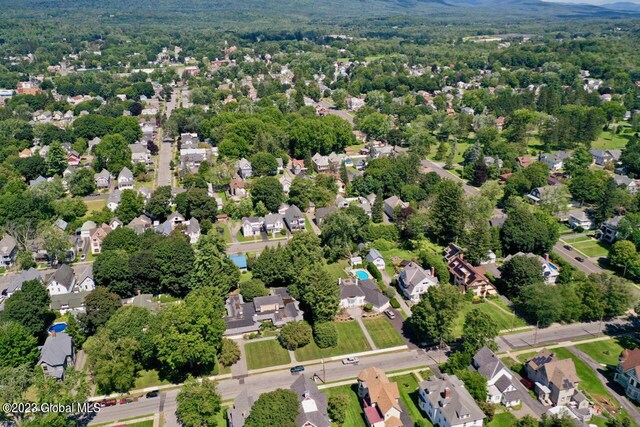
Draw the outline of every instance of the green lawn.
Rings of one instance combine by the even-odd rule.
[[[591,144],[592,148],[601,149],[620,149],[624,148],[630,139],[630,135],[620,134],[613,134],[609,131],[603,131],[600,135],[598,139]]]
[[[283,348],[282,347],[277,340],[264,340],[266,341],[250,342],[244,345],[246,354],[248,369],[257,369],[280,365],[288,364],[291,362],[288,351]]]
[[[586,241],[577,243],[571,245],[576,249],[581,252],[588,257],[606,257],[609,251],[608,246],[602,242],[594,240],[589,240],[591,241]]]
[[[493,420],[486,425],[489,427],[511,427],[515,425],[517,419],[512,413],[508,412],[504,412],[494,416]]]
[[[400,335],[391,323],[386,317],[381,316],[376,318],[363,319],[363,322],[375,344],[379,348],[388,348],[403,345],[404,341]]]
[[[132,423],[126,423],[125,425],[128,427],[153,427],[153,420],[149,420],[145,421]]]
[[[242,272],[240,276],[239,283],[247,282],[248,281],[252,279],[252,272],[250,271],[245,271],[247,272]]]
[[[142,370],[138,372],[138,376],[135,381],[135,384],[134,388],[137,389],[162,385],[169,384],[171,383],[166,380],[160,380],[157,370]]]
[[[579,388],[587,392],[595,399],[601,402],[605,401],[617,407],[617,405],[605,388],[593,370],[585,363],[575,355],[565,348],[559,348],[552,350],[559,359],[571,358],[573,361],[576,368],[576,372],[581,381],[580,380]]]
[[[222,408],[219,412],[216,417],[217,425],[219,427],[226,427],[227,425],[227,408]]]
[[[618,362],[618,358],[623,349],[623,347],[614,339],[603,341],[599,341],[581,344],[577,345],[576,347],[590,356],[599,363],[610,365],[617,366]]]
[[[232,242],[232,238],[231,233],[228,226],[225,224],[220,223],[216,225],[214,229],[217,229],[222,235],[226,243],[230,243]]]
[[[507,314],[503,310],[488,302],[474,304],[465,301],[463,308],[459,310],[459,315],[454,324],[454,336],[461,337],[465,315],[472,310],[476,309],[485,313],[491,317],[497,325],[499,330],[506,330],[523,326],[527,326],[527,323],[521,318],[517,316]],[[513,313],[513,310],[507,309],[509,311]]]
[[[366,425],[363,416],[363,411],[357,396],[357,385],[345,385],[337,387],[333,387],[323,390],[326,394],[328,398],[337,394],[344,394],[349,396],[350,402],[346,412],[345,422],[342,425],[342,427],[365,427]],[[332,426],[339,427],[337,423],[332,423]]]
[[[238,242],[243,243],[241,242],[246,242],[261,241],[262,239],[260,235],[256,236],[244,236],[241,229],[237,233],[237,238]]]
[[[336,263],[326,264],[325,268],[332,278],[334,280],[337,282],[339,278],[349,278],[348,274],[343,270],[348,266],[348,262],[345,260],[341,260]]]
[[[371,349],[360,327],[356,321],[351,321],[347,322],[334,322],[338,333],[338,345],[332,348],[320,349],[313,340],[307,345],[299,349],[295,350],[295,358],[299,361],[304,361],[349,354],[362,352],[371,350]]]
[[[428,426],[432,425],[420,410],[418,404],[419,395],[418,390],[419,386],[416,377],[412,374],[408,374],[390,378],[390,380],[397,383],[399,390],[402,402],[409,416],[415,424],[419,420],[425,420]]]
[[[106,208],[106,199],[91,199],[93,200],[84,201],[84,202],[87,207],[87,215],[88,215],[92,212],[97,211],[101,211],[105,206]]]
[[[562,240],[568,243],[574,244],[575,243],[583,242],[592,241],[592,238],[588,236],[581,235],[577,235],[574,237],[575,236],[569,237],[563,237]]]

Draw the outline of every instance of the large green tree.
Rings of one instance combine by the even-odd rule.
[[[417,304],[412,307],[412,315],[408,321],[414,332],[417,340],[420,342],[442,344],[453,341],[453,323],[458,314],[458,310],[462,302],[463,298],[460,292],[456,287],[446,284],[439,285],[430,287]]]
[[[54,321],[55,315],[49,310],[50,300],[49,295],[44,285],[39,280],[31,280],[23,283],[21,289],[13,294],[4,304],[4,310],[2,316],[4,320],[13,321],[24,327],[35,337],[43,337],[46,333],[47,327]]]
[[[245,427],[296,427],[295,420],[299,413],[300,409],[297,396],[293,391],[285,389],[278,389],[274,391],[261,394],[258,399],[254,404],[249,415],[246,420]]]
[[[21,365],[33,366],[37,361],[39,354],[37,347],[37,340],[25,326],[13,321],[2,321],[0,324],[0,352],[3,356],[0,360],[0,368],[16,368]]]
[[[279,207],[284,201],[284,194],[282,186],[276,177],[262,177],[255,180],[251,189],[251,195],[254,205],[261,201],[270,212],[277,212]]]
[[[219,297],[225,298],[231,289],[237,285],[240,277],[239,269],[233,264],[226,254],[226,245],[222,237],[216,233],[211,233],[200,238],[197,244],[191,277],[191,287],[194,289],[201,287],[210,287],[214,289]]]
[[[438,186],[435,197],[430,210],[430,219],[429,230],[438,241],[446,243],[452,242],[461,235],[464,229],[465,214],[464,193],[460,185],[451,180],[442,180]]]
[[[177,406],[176,415],[181,424],[186,427],[196,427],[217,426],[217,415],[220,411],[221,407],[221,397],[217,391],[215,382],[206,378],[199,381],[194,378],[189,378],[181,389],[176,398]]]
[[[95,334],[99,327],[103,326],[110,318],[122,305],[121,301],[118,295],[111,292],[105,287],[97,287],[85,297],[85,312],[80,314],[78,319],[81,324],[84,331],[87,335],[91,335]]]

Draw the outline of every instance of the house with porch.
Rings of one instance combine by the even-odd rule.
[[[619,358],[618,364],[614,376],[614,381],[620,385],[624,390],[627,397],[635,402],[640,403],[640,347],[632,350],[627,349],[623,350]]]
[[[468,391],[461,380],[457,376],[443,374],[419,383],[418,405],[432,423],[441,427],[481,427],[484,423],[485,415]]]
[[[54,377],[59,380],[64,380],[65,368],[74,366],[74,351],[72,339],[67,333],[54,333],[48,336],[40,351],[40,357],[37,364],[42,368],[45,375]]]
[[[284,221],[291,232],[306,230],[305,217],[304,215],[296,205],[291,205],[285,212],[284,217]]]
[[[398,283],[401,290],[405,297],[414,303],[418,303],[420,300],[420,296],[427,291],[429,287],[438,285],[438,279],[435,275],[435,271],[433,268],[427,272],[423,268],[413,261],[410,261],[404,268],[398,276]]]
[[[264,217],[244,217],[242,220],[242,228],[243,236],[248,237],[254,237],[260,235],[264,226]]]
[[[129,189],[133,189],[134,180],[134,176],[130,169],[124,167],[120,172],[117,179],[118,185],[119,190]]]
[[[478,351],[473,357],[472,364],[479,374],[486,378],[488,391],[487,402],[495,404],[501,404],[506,407],[511,407],[519,405],[522,401],[522,397],[517,385],[517,379],[510,370],[489,348],[485,346]]]

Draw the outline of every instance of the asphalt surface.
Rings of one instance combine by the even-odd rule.
[[[580,255],[576,252],[565,249],[563,243],[556,243],[553,248],[554,252],[560,256],[566,261],[579,270],[587,274],[598,274],[606,271],[601,268],[588,258],[584,258],[583,262],[576,260],[575,257]]]

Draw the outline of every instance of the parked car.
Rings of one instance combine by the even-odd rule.
[[[304,371],[305,369],[303,365],[299,365],[292,367],[290,370],[291,373],[294,374],[299,373]]]
[[[117,402],[116,399],[108,399],[110,400],[104,399],[99,404],[100,407],[104,407],[115,406]]]
[[[562,247],[567,250],[570,251],[572,250],[572,246],[567,244],[566,244]]]
[[[582,257],[578,256],[574,258],[576,259],[576,260],[580,262],[584,262],[586,260]]]
[[[356,357],[347,357],[349,358],[342,359],[342,363],[346,365],[349,364],[357,364],[359,363],[359,359]]]
[[[520,381],[527,389],[532,390],[534,385],[532,382],[524,378],[520,378]]]
[[[396,315],[391,309],[388,309],[384,311],[384,314],[390,319],[395,319]]]
[[[159,391],[157,390],[153,390],[155,391],[151,391],[146,394],[146,398],[154,398],[158,396],[159,395]]]

